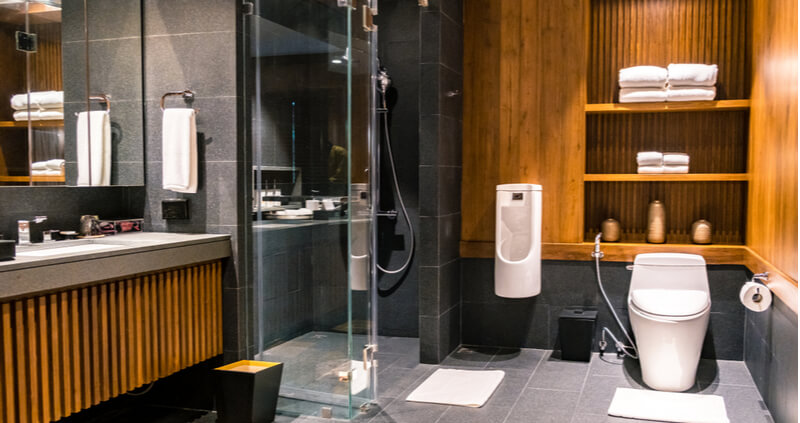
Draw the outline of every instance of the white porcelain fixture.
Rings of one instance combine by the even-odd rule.
[[[526,184],[497,185],[496,206],[495,278],[495,294],[500,297],[513,298],[524,298],[538,295],[541,291],[541,235],[542,189],[540,185]]]
[[[673,253],[658,253],[654,254],[640,254],[635,257],[628,298],[629,317],[637,345],[643,380],[650,387],[657,390],[678,392],[690,389],[694,384],[701,351],[708,324],[711,305],[705,259],[698,255]]]

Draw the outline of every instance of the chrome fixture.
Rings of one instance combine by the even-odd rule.
[[[188,89],[181,91],[172,91],[165,93],[161,98],[160,105],[161,111],[165,110],[165,101],[167,97],[180,95],[187,101],[191,101],[195,98],[195,93]]]

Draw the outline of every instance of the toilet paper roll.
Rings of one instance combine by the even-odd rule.
[[[756,312],[760,312],[768,309],[772,301],[772,295],[770,290],[765,285],[755,282],[747,282],[741,288],[739,297],[743,305],[749,309]],[[760,293],[761,299],[760,301],[755,301],[753,297]]]

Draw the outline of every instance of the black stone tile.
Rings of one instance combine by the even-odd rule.
[[[462,26],[458,22],[451,19],[449,17],[443,16],[440,23],[441,31],[440,35],[441,51],[440,62],[445,66],[458,74],[462,74],[463,48],[463,31]]]
[[[425,217],[439,217],[439,206],[441,189],[439,183],[439,175],[441,168],[434,166],[419,166],[419,184],[420,210],[420,216]]]
[[[461,298],[461,293],[460,274],[461,268],[459,263],[460,259],[456,259],[448,263],[443,264],[439,269],[439,306],[441,311],[449,309],[456,305],[460,304]]]
[[[243,341],[240,336],[243,332],[242,322],[239,319],[239,309],[244,306],[240,289],[225,288],[222,294],[222,303],[223,307],[222,314],[223,349],[233,351],[238,351],[245,348]]]
[[[374,22],[380,27],[380,43],[386,42],[415,41],[420,41],[420,8],[413,2],[394,1],[380,3],[379,8],[379,13]],[[384,50],[379,48],[379,51]]]
[[[457,304],[445,312],[440,317],[440,328],[439,351],[439,356],[443,357],[455,350],[461,342],[461,306]]]
[[[561,423],[566,421],[570,421],[578,404],[580,396],[578,392],[572,392],[537,389],[526,389],[521,394],[519,400],[510,413],[505,422],[512,423],[519,422],[519,423],[531,421],[531,416],[536,416],[536,422],[542,422]]]
[[[136,37],[141,37],[142,7],[140,0],[89,0],[88,5],[88,31],[90,40]],[[83,35],[74,28],[67,29],[65,25],[63,30],[69,41],[82,39]]]
[[[146,37],[144,43],[145,94],[148,100],[160,99],[164,92],[187,89],[194,89],[196,97],[236,96],[236,63],[235,56],[236,32],[223,32],[221,33],[202,33],[194,34]],[[219,54],[226,51],[229,54]]]
[[[461,217],[460,213],[440,217],[438,230],[439,236],[439,263],[447,263],[459,258],[460,253],[459,248],[460,243]]]
[[[420,66],[420,115],[431,115],[440,114],[440,99],[441,95],[440,88],[440,71],[441,65],[434,63],[425,63]]]
[[[462,284],[461,289],[462,301],[469,302],[502,302],[503,300],[494,294],[494,259],[466,258],[462,258],[460,261],[462,267],[461,274],[461,278]]]
[[[442,36],[442,18],[441,13],[426,11],[420,14],[420,26],[421,42],[420,63],[439,63],[441,59],[440,55]]]
[[[91,94],[106,94],[111,96],[112,106],[113,111],[114,102],[122,100],[140,100],[142,96],[142,43],[140,38],[126,38],[94,41],[89,41],[89,61],[90,77],[89,81]],[[79,58],[64,59],[65,63],[74,60],[83,60],[84,56],[80,54]]]
[[[421,316],[439,316],[440,292],[439,267],[419,267],[419,308]]]
[[[428,217],[422,216],[420,219],[420,227],[417,248],[417,254],[419,257],[419,266],[436,267],[440,266],[439,237],[439,233],[438,229],[439,221],[438,217]]]
[[[753,323],[750,320],[746,329],[746,335],[744,343],[744,361],[755,384],[764,398],[768,393],[770,382],[770,367],[774,365],[772,355],[768,345],[753,328]]]
[[[420,139],[419,158],[420,165],[427,166],[435,166],[439,164],[440,156],[439,151],[442,140],[440,127],[441,125],[441,115],[424,115],[419,117],[419,135]]]
[[[85,31],[84,8],[83,1],[77,0],[67,0],[62,2],[61,18],[62,28],[62,43],[66,43],[76,41],[81,41],[85,39]]]
[[[547,305],[539,303],[534,299],[522,299],[520,300],[508,300],[502,303],[462,303],[462,343],[467,344],[519,348],[548,348],[549,328],[549,316]]]
[[[463,5],[461,0],[434,0],[432,1],[440,3],[440,8],[441,12],[450,18],[456,23],[461,24],[463,16]]]
[[[236,2],[229,2],[213,0],[144,0],[144,31],[147,36],[167,34],[174,34],[223,31],[236,31],[237,7]]]
[[[716,313],[712,312],[710,316],[709,327],[704,343],[701,357],[711,359],[734,360],[743,360],[744,356],[744,316],[740,314]]]
[[[731,313],[743,313],[745,309],[739,300],[739,291],[743,283],[748,280],[747,270],[744,266],[726,265],[714,265],[708,267],[708,272],[709,286],[712,304],[712,312]]]
[[[438,164],[449,166],[462,166],[462,127],[460,117],[458,119],[448,116],[440,115],[440,139],[438,145]]]
[[[439,350],[440,328],[439,316],[419,316],[420,323],[419,327],[420,349],[420,362],[428,364],[437,364],[444,358],[439,356]]]
[[[458,348],[447,356],[440,364],[444,367],[479,368],[485,368],[500,349],[496,347],[485,347],[463,346]]]
[[[594,305],[598,290],[593,262],[542,261],[542,291],[540,295],[542,301],[548,304],[570,306]],[[614,289],[618,282],[615,274],[616,266],[606,262],[601,269],[605,283],[608,287],[607,291],[611,297],[623,304],[619,296],[610,294],[615,293]]]
[[[503,369],[509,374],[517,374],[526,376],[530,376],[547,355],[547,351],[538,349],[499,348],[485,368],[490,369]]]
[[[437,215],[442,216],[460,212],[461,206],[461,175],[462,171],[461,167],[440,166],[438,172],[438,190],[439,196],[438,203],[438,211]]]

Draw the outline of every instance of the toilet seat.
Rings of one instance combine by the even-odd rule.
[[[663,317],[690,317],[704,312],[710,305],[710,299],[707,292],[698,290],[641,289],[630,292],[630,302],[640,311],[653,315]]]

